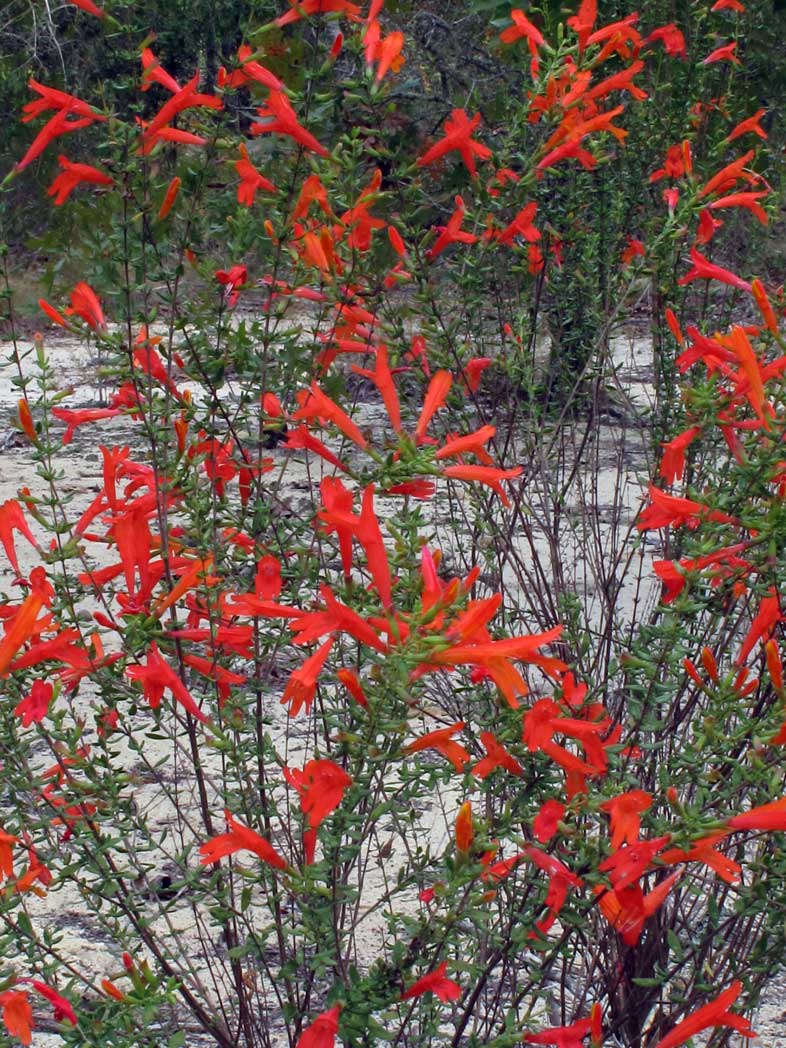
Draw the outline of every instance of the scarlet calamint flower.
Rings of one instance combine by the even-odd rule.
[[[223,109],[223,102],[218,97],[197,92],[197,87],[200,74],[196,73],[180,90],[167,100],[154,118],[144,129],[143,138],[148,141],[154,140],[179,113],[191,108],[202,108]]]
[[[261,189],[265,192],[276,193],[276,188],[270,181],[260,174],[251,162],[245,145],[241,144],[240,149],[241,158],[235,162],[235,168],[241,180],[237,188],[237,201],[247,207],[252,206],[257,191]]]
[[[228,75],[222,65],[218,72],[218,86],[224,88],[228,87],[235,88],[243,86],[249,87],[254,81],[271,90],[285,91],[285,84],[269,70],[252,57],[254,53],[249,45],[245,44],[239,47],[237,55],[240,66]]]
[[[59,1022],[66,1020],[76,1027],[77,1023],[77,1017],[69,1001],[48,985],[38,980],[29,980],[35,990],[49,1001],[53,1005],[55,1021]]]
[[[26,993],[11,989],[0,993],[0,1008],[3,1022],[9,1035],[13,1037],[18,1037],[23,1045],[30,1045],[32,1041],[32,1029],[34,1025],[32,1010]]]
[[[432,993],[444,1002],[456,1000],[461,996],[461,988],[458,983],[446,977],[447,961],[440,964],[435,970],[423,976],[419,979],[402,994],[401,1000],[408,1000],[422,995],[426,993]]]
[[[437,160],[451,152],[458,151],[472,178],[477,175],[476,158],[487,161],[492,155],[491,149],[475,141],[471,136],[482,120],[479,113],[470,119],[464,109],[454,109],[444,125],[445,137],[430,148],[417,160],[417,165],[421,167],[431,165]]]
[[[181,183],[181,179],[176,175],[170,182],[161,204],[157,217],[159,221],[165,219],[173,207],[179,193]]]
[[[319,1015],[302,1033],[295,1048],[333,1048],[338,1030],[338,1023],[340,1011],[340,1004]]]
[[[236,853],[241,850],[247,850],[252,852],[265,863],[277,869],[287,869],[287,863],[271,844],[250,828],[237,821],[230,812],[226,810],[225,815],[229,831],[214,837],[200,845],[200,861],[204,866],[217,862],[222,858]]]
[[[602,1031],[600,1027],[600,1005],[594,1005],[590,1016],[575,1022],[568,1026],[556,1027],[537,1033],[525,1033],[523,1039],[524,1044],[552,1045],[556,1048],[584,1048],[585,1038],[590,1034],[592,1047],[602,1044]]]
[[[150,643],[145,664],[127,665],[125,673],[128,678],[141,684],[144,695],[152,709],[157,709],[160,704],[164,691],[169,690],[173,697],[183,708],[186,712],[201,722],[206,722],[209,718],[197,705],[183,682],[178,675],[161,656],[155,643]]]
[[[7,558],[15,575],[19,577],[20,571],[12,532],[16,531],[23,535],[34,548],[38,548],[36,541],[28,525],[19,502],[14,499],[7,499],[0,507],[0,542],[3,547]]]
[[[455,243],[470,244],[476,243],[478,239],[477,235],[461,230],[465,215],[465,206],[461,196],[456,196],[455,200],[456,208],[446,226],[435,227],[435,231],[439,234],[435,242],[425,255],[430,261],[434,261],[448,246]]]
[[[412,753],[430,749],[435,749],[451,762],[456,772],[461,774],[465,764],[469,762],[471,756],[466,749],[452,737],[464,728],[464,722],[457,722],[447,727],[435,730],[426,734],[403,748],[403,752]]]
[[[316,839],[316,831],[326,816],[332,812],[341,804],[345,790],[352,785],[353,780],[343,769],[328,759],[308,761],[303,770],[284,767],[284,776],[287,782],[299,792],[301,809],[307,818],[309,829],[304,836],[307,863],[313,862]]]
[[[471,801],[465,801],[461,806],[458,813],[455,824],[455,839],[457,852],[461,855],[466,856],[469,852],[472,846],[474,835],[472,816]]]
[[[301,666],[292,673],[287,684],[281,701],[282,705],[290,703],[289,716],[296,716],[304,706],[308,714],[316,692],[317,678],[329,654],[335,638],[331,635]]]
[[[249,130],[252,135],[258,135],[274,133],[288,136],[304,148],[323,157],[329,157],[329,151],[309,132],[298,122],[296,114],[286,95],[281,91],[271,90],[265,107],[256,110],[265,122],[252,124]]]
[[[485,778],[497,768],[503,768],[510,774],[517,776],[523,775],[523,768],[511,755],[507,750],[495,737],[492,732],[481,732],[481,741],[488,754],[473,767],[472,773],[479,778]]]
[[[94,330],[106,330],[106,323],[100,303],[94,290],[85,281],[80,281],[75,286],[71,294],[71,306],[65,310],[66,315],[77,315]]]
[[[14,714],[22,718],[22,727],[27,728],[33,723],[40,723],[47,714],[53,691],[53,687],[50,683],[39,679],[33,683],[30,693],[20,701],[14,710]]]
[[[58,155],[58,163],[62,170],[49,187],[47,191],[48,195],[54,197],[55,206],[61,206],[77,186],[82,183],[109,186],[113,184],[112,178],[95,167],[85,164],[71,162],[63,155]]]
[[[612,834],[611,845],[612,852],[618,850],[624,843],[633,844],[637,841],[640,827],[640,814],[650,808],[652,804],[652,795],[641,790],[631,790],[604,802],[600,806],[601,810],[607,812],[610,817]]]
[[[559,822],[565,813],[565,805],[555,799],[549,799],[544,802],[532,823],[533,834],[540,843],[546,843],[556,834]]]
[[[760,125],[760,122],[767,112],[766,108],[761,108],[754,114],[738,123],[724,141],[728,143],[747,133],[754,133],[759,137],[766,140],[768,136]]]
[[[8,833],[0,828],[0,874],[8,878],[13,877],[14,872],[13,867],[13,845],[19,843],[19,838]]]
[[[733,1029],[746,1038],[757,1037],[752,1029],[750,1021],[728,1010],[742,991],[742,981],[735,981],[713,1001],[702,1007],[679,1023],[663,1038],[657,1043],[656,1048],[676,1048],[684,1044],[697,1034],[710,1028],[721,1027]]]
[[[786,797],[751,809],[726,820],[725,824],[730,830],[749,831],[786,831]]]
[[[178,93],[181,89],[177,81],[168,73],[164,70],[159,61],[149,47],[144,47],[141,53],[141,58],[143,69],[141,89],[144,92],[149,90],[153,83],[157,83],[174,94]]]

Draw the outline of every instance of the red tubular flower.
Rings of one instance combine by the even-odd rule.
[[[268,841],[258,835],[255,831],[236,821],[230,812],[226,810],[225,815],[230,831],[214,837],[200,845],[200,862],[204,865],[215,863],[224,857],[234,854],[240,850],[248,850],[254,853],[265,863],[277,869],[287,869],[287,863]]]
[[[2,1019],[8,1033],[11,1037],[18,1037],[23,1045],[30,1045],[32,1041],[32,1029],[34,1025],[32,1010],[26,993],[14,990],[6,990],[0,994],[0,1008],[2,1012]]]
[[[92,184],[110,186],[114,183],[112,178],[96,168],[86,164],[72,163],[64,155],[60,155],[57,159],[62,171],[54,180],[47,190],[47,194],[54,197],[55,206],[61,206],[76,187],[82,182]]]
[[[340,668],[336,674],[338,678],[353,698],[357,704],[364,708],[368,708],[368,702],[357,674],[353,671],[347,668]]]
[[[237,188],[237,201],[247,207],[252,206],[257,190],[273,193],[277,191],[275,185],[259,173],[250,161],[245,145],[241,144],[240,149],[241,159],[235,162],[235,168],[241,180]]]
[[[767,329],[774,334],[778,334],[779,328],[777,319],[762,282],[757,277],[751,283],[753,297],[763,317]]]
[[[487,147],[471,139],[472,132],[480,125],[481,117],[479,113],[470,119],[464,109],[454,109],[444,125],[446,136],[417,159],[417,165],[421,167],[430,165],[450,152],[458,151],[471,176],[475,177],[477,173],[475,158],[485,160],[491,157],[492,151]]]
[[[747,292],[751,293],[751,285],[732,272],[711,262],[705,257],[700,254],[696,248],[692,247],[690,251],[690,255],[693,265],[690,271],[678,281],[679,286],[685,285],[696,279],[715,280]]]
[[[628,265],[637,257],[645,257],[646,254],[643,242],[637,238],[628,235],[626,246],[621,255],[621,260],[623,265]]]
[[[338,1031],[338,1023],[340,1010],[338,1005],[318,1016],[311,1025],[304,1030],[297,1043],[296,1048],[334,1048],[335,1038]]]
[[[24,397],[19,399],[18,404],[18,422],[21,429],[32,443],[36,444],[38,439],[28,401]]]
[[[761,108],[754,114],[738,123],[724,141],[728,143],[747,133],[754,133],[759,137],[766,140],[768,136],[760,125],[760,121],[767,112],[766,108]]]
[[[783,667],[776,640],[771,639],[764,644],[765,651],[766,662],[771,681],[776,691],[782,691],[784,683],[783,671]]]
[[[46,893],[43,889],[35,886],[36,880],[45,887],[50,886],[52,879],[52,873],[39,859],[33,847],[28,846],[28,865],[26,870],[17,880],[14,887],[17,892],[24,893],[31,890],[40,897],[44,897]]]
[[[735,185],[739,180],[743,179],[751,183],[756,178],[746,171],[746,167],[754,157],[754,151],[750,150],[742,156],[724,167],[711,178],[699,192],[698,199],[702,199],[706,196],[716,192],[723,192]]]
[[[252,124],[249,129],[252,135],[259,135],[273,133],[280,134],[290,137],[300,145],[322,157],[326,157],[330,155],[327,149],[319,143],[317,139],[300,124],[289,100],[281,91],[271,90],[266,106],[257,110],[258,114],[267,122]]]
[[[712,52],[703,60],[703,64],[707,65],[725,61],[729,62],[736,65],[741,65],[740,61],[736,54],[737,43],[735,41],[716,49]]]
[[[652,806],[652,795],[641,790],[632,790],[604,802],[600,806],[601,810],[609,813],[612,833],[611,846],[612,851],[616,851],[625,843],[632,845],[637,841],[640,827],[640,814]]]
[[[165,141],[198,146],[203,146],[207,144],[207,140],[203,137],[177,128],[169,127],[163,127],[149,135],[145,135],[138,155],[149,155],[160,141]],[[189,248],[185,253],[193,265],[193,258],[189,254]]]
[[[108,118],[92,108],[89,104],[75,96],[39,83],[31,77],[28,81],[28,87],[42,97],[23,105],[23,112],[22,123],[30,122],[40,115],[50,110],[57,112],[64,110],[74,116],[88,118],[92,121],[105,122]]]
[[[366,44],[366,61],[369,66],[374,60],[378,63],[375,78],[375,83],[380,83],[390,69],[397,73],[405,62],[401,53],[404,45],[404,34],[399,31],[394,31],[377,40],[372,50],[371,45],[378,34],[378,30],[373,29],[379,24],[375,22],[370,24],[364,37]]]
[[[14,714],[22,718],[22,727],[27,728],[33,723],[41,723],[47,714],[53,691],[52,684],[39,679],[34,682],[30,692],[14,709]]]
[[[14,531],[21,533],[36,550],[38,545],[27,523],[20,505],[17,500],[7,499],[0,507],[0,540],[8,560],[16,576],[20,574],[13,536]]]
[[[489,357],[475,357],[467,361],[463,367],[463,374],[467,390],[471,393],[477,392],[484,372],[493,362],[493,359]],[[478,433],[485,431],[482,426]]]
[[[196,704],[185,685],[177,674],[161,656],[155,643],[151,643],[144,665],[133,665],[126,667],[125,673],[128,678],[141,684],[144,695],[152,709],[158,709],[165,690],[169,690],[173,698],[183,707],[186,712],[201,722],[206,722],[209,718]]]
[[[541,843],[546,843],[557,833],[558,823],[562,818],[565,812],[565,805],[555,799],[549,799],[543,803],[532,824],[533,835]]]
[[[584,882],[558,859],[535,847],[531,846],[524,849],[524,853],[536,866],[547,874],[549,879],[547,892],[544,902],[548,912],[535,926],[542,936],[551,928],[562,910],[570,888],[580,888]],[[536,938],[536,933],[532,932],[529,938]]]
[[[96,294],[86,282],[79,281],[71,294],[71,306],[65,310],[66,315],[78,315],[94,330],[106,330],[106,323],[100,303]]]
[[[343,472],[348,472],[348,466],[329,450],[325,444],[312,434],[303,424],[294,429],[288,429],[287,438],[283,446],[289,449],[303,449],[312,451]]]
[[[352,785],[352,779],[343,769],[328,759],[308,761],[302,770],[284,767],[284,777],[299,793],[302,812],[306,815],[310,828],[317,829],[325,817],[332,812],[341,804],[345,790]]]
[[[533,23],[529,20],[521,9],[513,9],[510,14],[513,24],[500,34],[500,40],[506,44],[511,44],[523,38],[536,47],[540,47],[546,42],[542,34]]]
[[[291,9],[275,20],[275,25],[282,26],[293,23],[304,17],[311,17],[315,15],[339,12],[343,14],[351,21],[356,22],[360,21],[360,8],[347,0],[304,0],[300,3],[295,0],[290,0]]]
[[[102,19],[106,18],[107,16],[104,10],[100,8],[91,0],[67,0],[67,2],[85,12]]]
[[[401,415],[398,394],[393,381],[393,374],[390,369],[388,363],[387,347],[383,344],[379,344],[376,349],[375,358],[375,367],[373,371],[353,365],[353,371],[366,377],[375,384],[381,395],[395,433],[401,433]]]
[[[523,472],[522,466],[506,470],[482,465],[463,464],[445,467],[442,474],[448,478],[481,483],[488,486],[498,495],[504,506],[510,507],[510,500],[499,482],[516,478]]]
[[[294,421],[309,419],[318,419],[320,423],[331,422],[350,440],[363,450],[367,447],[367,442],[360,429],[340,407],[320,389],[316,382],[312,382],[310,388],[301,406],[292,416]]]
[[[7,878],[11,878],[14,874],[13,865],[13,845],[19,843],[19,838],[8,833],[0,829],[0,874]]]
[[[309,761],[302,770],[284,767],[284,777],[299,793],[302,812],[307,818],[309,828],[304,834],[305,860],[307,864],[313,863],[316,843],[316,832],[323,819],[341,804],[344,792],[352,783],[351,777],[332,761],[325,759]]]
[[[251,57],[253,53],[252,48],[248,45],[241,45],[238,50],[237,56],[240,63],[240,67],[228,75],[222,66],[219,71],[218,82],[220,87],[233,87],[248,86],[254,82],[261,84],[271,90],[278,91],[285,91],[285,84],[269,70]]]
[[[434,374],[430,382],[416,427],[414,435],[416,443],[422,443],[427,428],[434,414],[443,406],[452,385],[452,375],[443,369]]]
[[[736,885],[741,882],[741,865],[716,849],[715,845],[731,832],[727,829],[714,832],[708,836],[693,842],[690,848],[686,850],[675,848],[662,852],[660,856],[661,861],[667,864],[688,862],[693,861],[703,863],[715,871],[722,880],[729,884]]]
[[[246,284],[247,280],[247,266],[240,264],[236,264],[227,271],[220,270],[215,272],[214,275],[217,281],[226,288],[227,304],[231,307],[235,305],[239,297],[239,288]]]
[[[115,417],[124,413],[118,408],[95,408],[77,409],[53,408],[51,414],[59,420],[66,423],[66,429],[62,438],[62,444],[66,446],[72,439],[77,426]]]
[[[542,172],[557,164],[564,159],[576,158],[585,170],[593,170],[597,164],[595,157],[586,150],[582,149],[576,141],[567,141],[548,152],[536,165],[536,170],[538,177],[542,177]]]
[[[167,189],[157,216],[159,221],[163,220],[170,212],[178,196],[181,184],[181,179],[176,175],[171,181]]]
[[[474,839],[474,834],[471,805],[471,801],[465,801],[461,806],[457,815],[455,825],[455,835],[456,849],[459,854],[463,856],[468,855]]]
[[[718,511],[711,511],[703,504],[690,499],[669,495],[650,484],[648,488],[652,504],[643,511],[636,526],[640,530],[652,529],[673,526],[685,525],[690,528],[696,528],[702,519],[706,519],[724,523],[734,523],[733,519]]]
[[[470,760],[470,755],[466,749],[451,737],[464,728],[464,722],[458,722],[447,727],[430,732],[403,748],[403,752],[408,754],[429,749],[434,749],[451,762],[456,772],[461,773],[464,767]]]
[[[6,631],[0,643],[0,678],[6,675],[13,658],[19,650],[35,633],[37,615],[43,606],[50,605],[53,597],[52,588],[48,582],[43,568],[37,567],[30,573],[31,591],[10,620],[6,620]]]
[[[439,234],[435,242],[426,254],[429,261],[434,261],[452,243],[475,244],[479,238],[475,235],[461,230],[465,215],[465,209],[463,199],[457,195],[455,199],[456,208],[446,226],[434,227]]]
[[[586,46],[588,38],[594,28],[597,17],[597,0],[582,0],[577,15],[570,17],[567,21],[568,26],[574,30],[578,36],[579,54],[582,54]]]
[[[168,124],[180,113],[187,109],[199,107],[203,108],[222,109],[224,104],[216,96],[198,93],[196,88],[200,77],[198,73],[164,104],[152,121],[148,124],[143,133],[143,137],[149,141],[161,133]]]
[[[687,50],[684,36],[674,23],[670,23],[654,30],[654,31],[647,36],[643,42],[645,44],[655,41],[662,42],[667,54],[673,57],[678,57],[684,59],[687,57]]]
[[[779,595],[775,587],[771,587],[767,596],[762,599],[757,613],[754,617],[747,635],[736,660],[736,665],[740,666],[745,662],[758,641],[766,642],[772,634],[776,626],[784,617],[780,611]]]
[[[141,58],[143,69],[143,74],[141,88],[143,92],[148,91],[154,82],[168,89],[172,94],[177,94],[181,89],[180,85],[170,74],[165,71],[151,49],[146,47],[141,51]]]
[[[58,111],[44,126],[39,132],[23,157],[15,166],[16,172],[21,172],[40,155],[55,139],[64,134],[89,126],[98,118],[92,115],[69,121],[70,109],[64,108]]]
[[[31,984],[35,990],[49,1001],[53,1005],[54,1011],[54,1018],[57,1023],[66,1020],[76,1027],[77,1023],[77,1018],[69,1001],[46,984],[37,980],[31,980]]]
[[[492,732],[481,732],[481,741],[488,755],[482,759],[473,767],[472,772],[475,776],[484,779],[497,768],[501,767],[514,776],[523,776],[523,769],[502,744],[498,742]]]
[[[522,1040],[526,1044],[552,1045],[558,1048],[583,1048],[584,1039],[591,1033],[593,1025],[593,1019],[589,1017],[578,1021],[568,1026],[556,1027],[537,1033],[525,1033]]]
[[[627,945],[634,946],[639,942],[646,920],[658,911],[683,871],[677,870],[645,895],[638,884],[629,884],[625,887],[614,890],[605,890],[599,884],[594,890],[599,897],[598,904],[603,915],[618,932]]]
[[[316,692],[317,678],[330,652],[335,638],[331,636],[297,669],[291,674],[284,691],[281,701],[282,706],[290,702],[289,717],[296,716],[304,705],[308,714]]]
[[[663,1038],[659,1041],[655,1048],[677,1048],[702,1031],[718,1026],[735,1030],[747,1038],[756,1036],[751,1027],[750,1021],[729,1011],[731,1005],[742,992],[742,982],[737,980],[715,1000],[702,1007],[679,1023]]]
[[[678,435],[670,441],[662,443],[663,453],[660,466],[660,474],[666,483],[670,485],[682,479],[685,466],[685,456],[687,448],[701,433],[701,427],[694,426]]]
[[[401,1001],[418,997],[426,993],[432,993],[444,1002],[456,1000],[461,996],[461,987],[454,981],[446,977],[447,962],[443,962],[433,971],[423,976],[419,979],[402,994]]]
[[[725,826],[732,830],[749,831],[786,831],[786,797],[776,801],[750,809],[748,811],[732,817],[726,820]]]

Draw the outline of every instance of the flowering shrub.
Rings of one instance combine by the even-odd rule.
[[[451,105],[431,134],[402,150],[388,124],[407,45],[375,0],[366,12],[346,0],[306,0],[250,33],[214,90],[173,78],[147,40],[139,48],[145,101],[114,112],[33,79],[24,115],[36,134],[4,185],[84,131],[97,144],[89,165],[63,156],[48,194],[59,207],[91,194],[83,271],[70,290],[39,302],[50,324],[95,346],[111,393],[97,406],[70,406],[47,357],[47,337],[13,338],[18,430],[33,453],[38,476],[0,506],[0,534],[14,591],[3,596],[0,674],[3,678],[0,1014],[10,1038],[30,1045],[40,999],[50,1002],[63,1044],[180,1045],[193,1028],[210,1044],[322,1047],[343,1043],[623,1045],[674,1048],[703,1031],[753,1033],[745,1016],[783,947],[784,689],[778,638],[784,521],[782,294],[710,257],[717,231],[733,208],[766,225],[771,189],[757,169],[762,112],[736,120],[701,99],[679,143],[626,142],[630,113],[647,101],[652,61],[689,62],[678,25],[642,27],[636,15],[602,26],[590,0],[562,25],[517,8],[493,42],[520,79],[506,131],[487,128],[479,110]],[[602,524],[597,504],[586,525],[604,598],[594,620],[565,583],[560,554],[567,497],[592,472],[611,327],[648,277],[657,285],[657,463],[636,525]],[[583,225],[569,225],[594,173],[624,163],[623,145],[651,162],[652,209],[581,256]],[[602,254],[608,269],[603,330],[592,352],[567,352],[539,306]],[[745,319],[708,333],[666,293],[694,285],[731,294]],[[69,502],[63,446],[98,438],[101,464],[89,503]],[[61,896],[88,913],[105,952],[74,954],[62,931],[46,926]],[[554,361],[587,396],[584,432],[559,445],[568,407],[551,396]],[[737,39],[695,58],[697,81],[739,58]],[[722,0],[700,17],[731,33],[745,9]],[[309,61],[303,91],[288,84],[286,56],[296,40]],[[661,601],[649,614],[641,580],[646,571],[663,582]],[[629,615],[621,604],[635,557],[643,565]],[[544,325],[553,330],[550,362],[534,355]],[[662,535],[654,564],[634,533]],[[675,373],[682,375],[679,411],[668,401]],[[110,17],[87,0],[77,2],[86,18]]]

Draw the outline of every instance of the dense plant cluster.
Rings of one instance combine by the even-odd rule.
[[[514,9],[484,40],[516,91],[475,105],[454,98],[427,129],[405,96],[407,35],[389,23],[381,1],[305,0],[247,28],[231,66],[173,75],[151,36],[140,41],[133,84],[121,78],[109,106],[32,78],[21,118],[33,131],[2,187],[8,192],[53,154],[52,207],[74,208],[80,238],[64,252],[63,283],[38,304],[52,334],[22,337],[7,263],[6,294],[17,427],[37,470],[0,508],[8,587],[1,600],[0,1014],[11,1043],[29,1044],[47,1001],[63,1044],[270,1046],[543,1044],[675,1048],[701,1033],[720,1046],[731,1031],[754,1036],[746,1017],[783,950],[786,702],[779,644],[786,491],[783,292],[747,272],[723,234],[768,226],[776,198],[768,177],[766,116],[725,75],[743,62],[748,16],[740,0],[720,0],[681,26],[629,14],[603,25],[593,0],[571,13]],[[612,515],[604,522],[597,479],[616,417],[636,407],[615,396],[615,335],[647,308],[655,333],[654,407],[617,449]],[[88,342],[98,361],[96,401],[74,405],[50,363],[48,346],[64,336]],[[51,917],[64,897],[83,910],[111,957],[76,955]],[[101,440],[92,499],[68,497],[68,452]],[[74,0],[91,33],[117,31],[116,13]],[[649,491],[644,507],[624,504],[630,449]],[[564,562],[568,546],[596,582],[580,586]],[[692,101],[686,124],[675,123],[684,96]]]

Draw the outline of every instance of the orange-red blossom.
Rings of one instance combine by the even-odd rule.
[[[287,869],[287,863],[271,844],[250,828],[237,821],[230,812],[226,810],[225,815],[229,831],[214,837],[200,845],[200,862],[205,865],[217,862],[222,858],[236,853],[241,850],[249,850],[265,863],[277,869]]]

